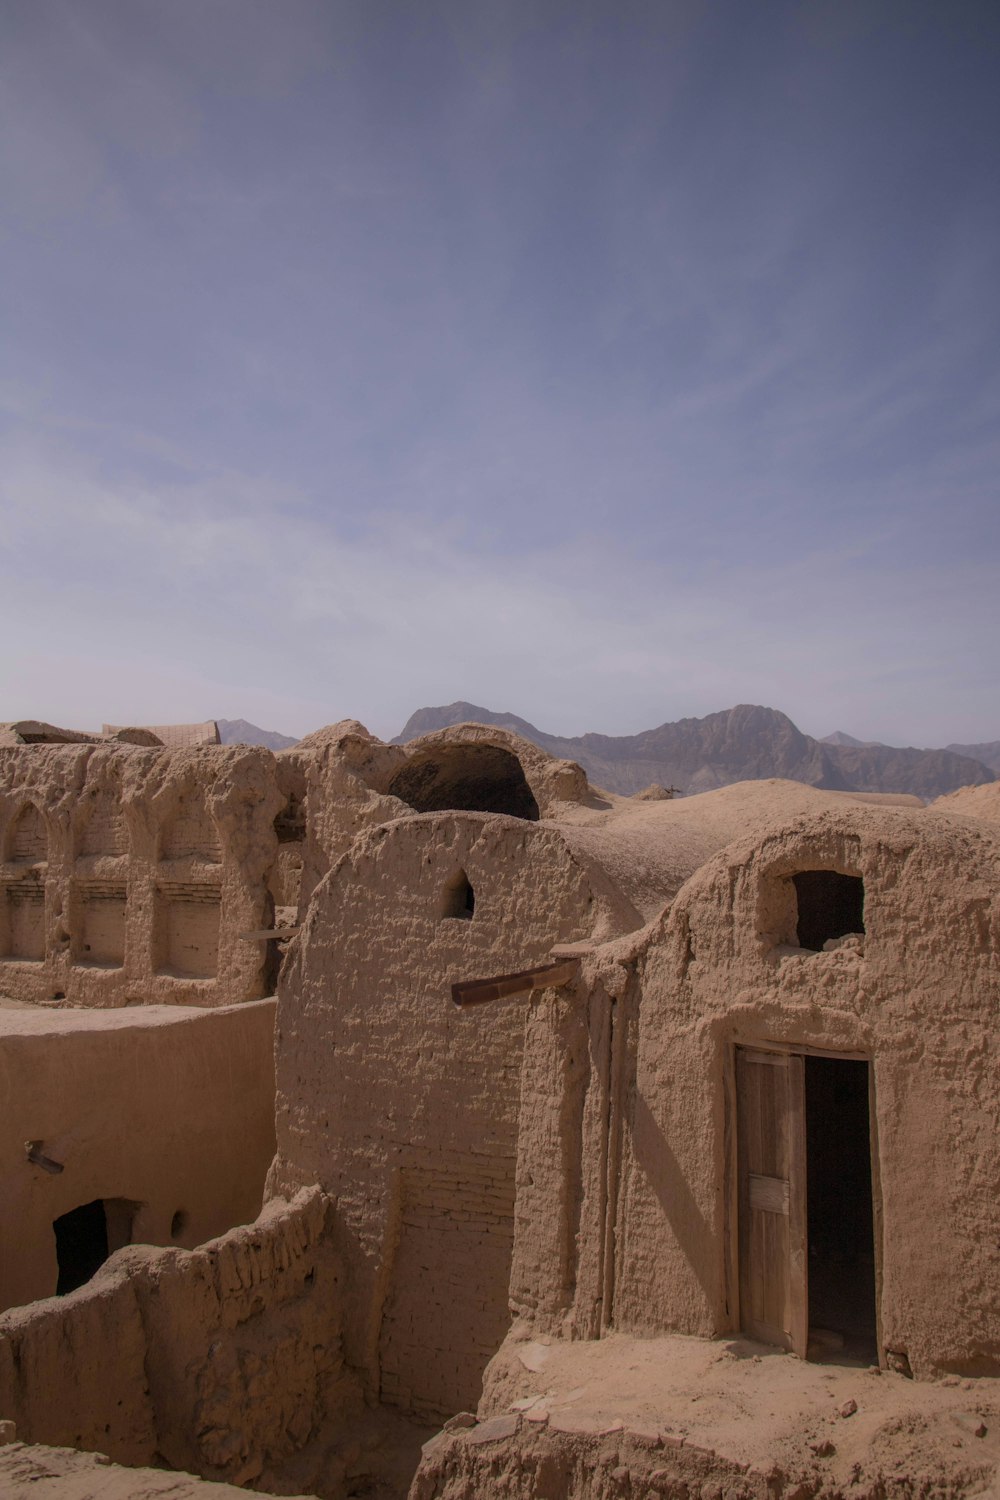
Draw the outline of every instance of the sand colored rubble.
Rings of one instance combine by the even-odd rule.
[[[782,1496],[985,1494],[997,1478],[1000,1358],[997,1007],[1000,1000],[1000,840],[987,785],[923,807],[916,798],[837,793],[783,781],[749,782],[690,797],[614,796],[591,786],[582,771],[493,726],[457,726],[389,747],[348,719],[289,749],[31,743],[0,750],[0,890],[5,906],[0,1045],[11,1057],[4,1196],[23,1193],[17,1288],[0,1320],[0,1409],[20,1438],[287,1495],[414,1497]],[[804,1309],[792,1257],[787,1305],[767,1282],[759,1313],[745,1255],[742,1068],[770,1062],[787,1077],[867,1078],[872,1181],[870,1357]],[[76,1291],[54,1297],[52,1221],[88,1198],[139,1204],[132,1240]],[[834,1094],[810,1094],[810,1151],[839,1150]],[[163,1227],[185,1186],[206,1196],[183,1241],[167,1240]],[[776,1213],[781,1177],[750,1167],[762,1212]],[[27,1139],[65,1168],[55,1175],[24,1154]],[[771,1343],[746,1333],[764,1315],[778,1320]],[[136,1121],[135,1141],[116,1139],[123,1117]]]
[[[113,1500],[226,1500],[235,1500],[246,1492],[232,1485],[207,1482],[194,1476],[113,1465],[102,1455],[83,1454],[72,1449],[37,1447],[16,1443],[0,1448],[0,1490],[8,1500],[36,1500],[40,1492],[54,1500]]]

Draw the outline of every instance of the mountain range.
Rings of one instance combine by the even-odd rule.
[[[951,751],[979,761],[991,769],[1000,778],[1000,741],[969,745],[951,744],[945,748]]]
[[[949,744],[944,748],[957,754],[979,761],[1000,776],[1000,741],[975,744]],[[842,731],[837,731],[823,739],[820,743],[861,748],[877,747],[888,748],[882,742],[862,741]]]
[[[934,750],[895,747],[859,741],[841,731],[822,741],[802,733],[785,713],[758,705],[741,705],[700,718],[687,718],[630,736],[586,735],[568,738],[549,734],[514,714],[459,701],[447,706],[421,709],[411,716],[395,743],[462,722],[480,722],[509,728],[557,756],[578,761],[596,786],[628,796],[654,783],[694,794],[742,780],[780,777],[832,790],[913,793],[928,800],[966,785],[987,783],[997,779],[997,769],[981,759],[962,753],[962,747]],[[982,745],[981,751],[997,751],[996,745]]]
[[[705,791],[741,780],[782,777],[829,789],[916,794],[928,800],[965,785],[990,783],[1000,775],[1000,741],[927,750],[895,747],[858,739],[840,730],[820,740],[802,733],[783,712],[758,705],[742,705],[700,718],[684,719],[630,736],[612,736],[590,733],[576,737],[556,736],[515,715],[460,701],[447,706],[422,708],[412,715],[394,743],[402,743],[430,731],[465,722],[479,722],[508,728],[557,756],[578,761],[596,786],[627,796],[652,784],[672,786],[685,793]],[[260,745],[276,750],[293,747],[297,739],[239,720],[217,720],[222,743]]]
[[[261,728],[243,719],[234,720],[216,719],[221,743],[227,745],[231,744],[260,745],[275,751],[290,748],[299,742],[296,738]]]

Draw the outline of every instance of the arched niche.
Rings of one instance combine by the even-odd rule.
[[[124,817],[119,797],[105,787],[94,794],[78,838],[77,853],[81,856],[98,856],[102,855],[119,856],[127,853],[127,836]]]
[[[167,860],[193,858],[212,863],[221,863],[221,846],[217,827],[207,808],[204,793],[200,787],[186,790],[163,824],[160,840],[160,859]]]
[[[37,805],[28,802],[18,811],[9,827],[7,841],[7,856],[10,861],[20,863],[36,863],[48,861],[48,836],[44,817]]]

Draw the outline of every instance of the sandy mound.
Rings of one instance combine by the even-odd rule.
[[[1000,821],[1000,781],[983,785],[965,787],[936,799],[932,805],[935,811],[958,814],[988,821]]]

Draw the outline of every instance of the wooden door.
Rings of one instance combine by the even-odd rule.
[[[741,1047],[736,1049],[738,1240],[741,1321],[744,1331],[761,1341],[777,1344],[805,1358],[808,1338],[805,1107],[804,1057]]]

